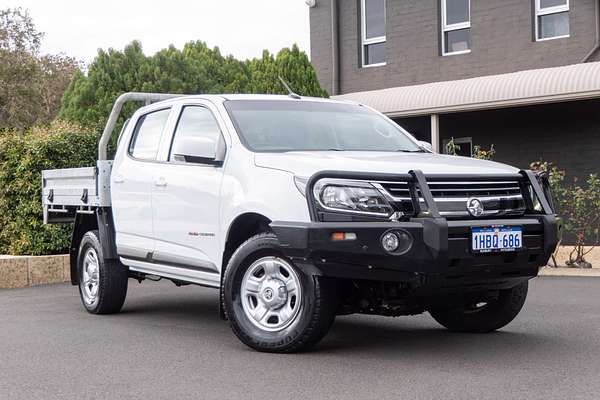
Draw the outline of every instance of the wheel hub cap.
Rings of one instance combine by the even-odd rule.
[[[262,295],[262,301],[268,306],[273,309],[277,309],[286,304],[288,296],[287,288],[285,284],[282,280],[276,279],[267,279],[262,285],[261,291]]]
[[[265,257],[254,262],[248,269],[243,277],[241,289],[242,305],[245,314],[251,323],[263,330],[270,331],[277,331],[285,329],[295,321],[301,306],[301,287],[299,278],[292,266],[286,261],[277,257]]]

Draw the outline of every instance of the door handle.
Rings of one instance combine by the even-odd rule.
[[[167,183],[164,177],[159,177],[157,181],[155,181],[155,186],[162,187],[167,186]]]
[[[124,182],[124,178],[123,176],[119,174],[120,175],[116,175],[113,181],[115,183],[122,183]]]

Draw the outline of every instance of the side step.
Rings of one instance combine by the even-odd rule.
[[[128,266],[131,271],[134,271],[148,275],[152,275],[178,281],[187,282],[209,287],[216,288],[220,288],[220,274],[177,267],[160,264],[128,259],[121,257],[120,260],[123,264]]]

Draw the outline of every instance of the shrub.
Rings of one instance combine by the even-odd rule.
[[[563,220],[563,233],[575,246],[569,255],[568,266],[579,267],[591,267],[590,263],[586,261],[585,256],[591,252],[594,246],[600,242],[600,179],[594,174],[590,174],[584,181],[574,177],[571,183],[565,182],[565,172],[546,162],[535,162],[530,165],[531,169],[535,171],[548,173],[550,186],[552,191],[553,202],[557,213]]]
[[[95,164],[97,140],[96,134],[75,124],[62,121],[55,121],[49,125],[32,128],[21,134],[15,131],[4,131],[0,139],[0,254],[28,255],[58,254],[68,251],[71,225],[43,225],[41,201],[41,170],[48,169],[90,166]]]
[[[490,160],[495,156],[495,149],[493,143],[489,150],[485,150],[479,145],[473,146],[473,152],[472,157],[477,159]],[[453,155],[457,155],[461,148],[460,144],[456,144],[453,137],[446,143],[446,154]]]
[[[481,147],[482,146],[476,145],[473,148],[473,158],[487,160],[491,160],[495,155],[495,149],[493,144],[492,143],[489,150],[486,150]]]

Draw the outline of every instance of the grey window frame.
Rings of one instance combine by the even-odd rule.
[[[367,38],[366,35],[366,0],[360,0],[360,15],[361,45],[360,55],[362,68],[369,68],[388,65],[386,61],[379,63],[367,64],[366,56],[367,54],[365,50],[366,46],[371,45],[385,43],[387,42],[387,34],[380,36],[372,38]],[[384,2],[384,29],[387,29],[387,0],[383,0]],[[386,50],[386,59],[387,57],[387,48]]]

